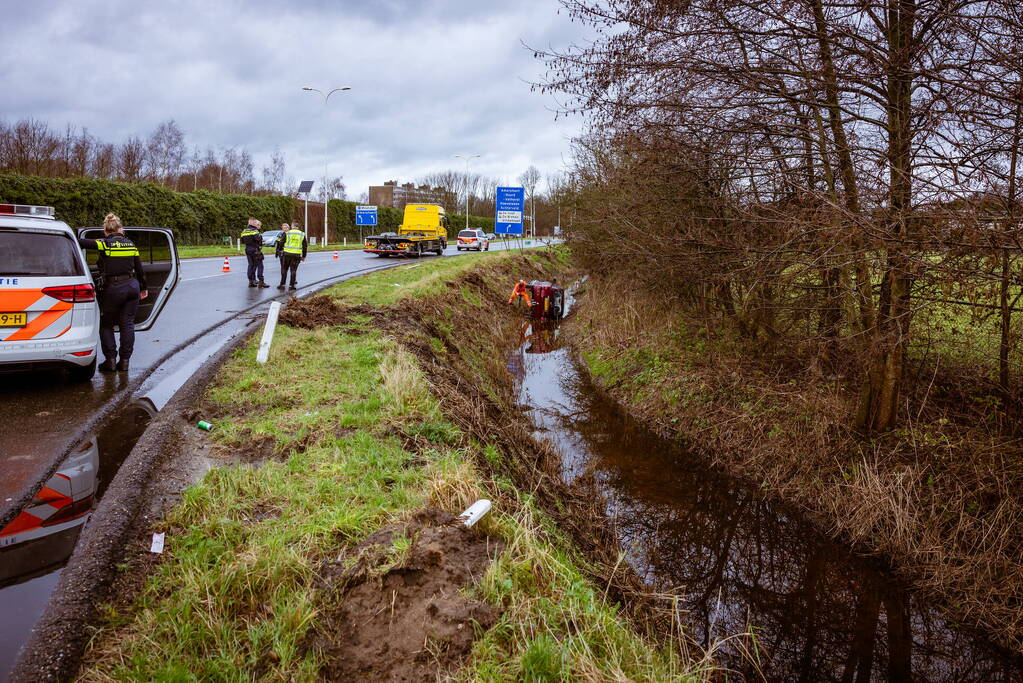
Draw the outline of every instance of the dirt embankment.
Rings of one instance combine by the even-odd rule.
[[[801,509],[825,532],[890,562],[896,572],[944,606],[950,620],[980,628],[996,641],[1017,652],[1023,651],[1023,478],[1023,446],[1015,436],[993,428],[977,405],[942,398],[955,393],[956,378],[930,377],[929,396],[908,396],[914,414],[895,432],[869,440],[848,428],[857,395],[852,382],[807,365],[783,349],[757,351],[728,332],[723,322],[685,318],[673,303],[598,281],[589,282],[589,291],[567,331],[600,387],[634,416],[661,435],[677,441],[788,504]]]
[[[620,547],[604,504],[593,482],[584,476],[569,485],[562,481],[560,457],[545,443],[534,439],[531,424],[518,407],[507,365],[507,358],[520,342],[522,316],[506,304],[512,285],[519,279],[571,281],[576,274],[568,264],[549,257],[544,260],[515,259],[485,271],[475,270],[453,281],[444,297],[410,300],[399,314],[380,312],[375,321],[417,357],[443,407],[446,416],[479,441],[499,444],[505,456],[501,461],[479,460],[478,467],[493,476],[509,478],[521,490],[532,492],[535,500],[585,555],[590,578],[606,589],[608,598],[623,605],[640,632],[664,635],[673,631],[671,602],[652,595],[634,571],[620,561]],[[452,307],[451,295],[463,299]]]
[[[321,572],[325,602],[315,646],[324,653],[327,664],[321,674],[329,680],[369,680],[416,681],[433,679],[438,671],[452,671],[469,655],[477,628],[486,630],[496,622],[497,611],[489,606],[466,598],[460,591],[478,582],[503,544],[492,537],[472,533],[449,512],[427,509],[405,522],[388,526],[373,533]],[[407,544],[395,552],[395,539],[408,539]]]
[[[531,491],[539,504],[573,540],[587,558],[589,577],[607,588],[609,598],[623,604],[642,632],[667,632],[671,629],[672,605],[651,595],[637,575],[620,562],[620,547],[596,487],[584,477],[569,485],[562,482],[560,458],[549,446],[533,438],[531,426],[518,407],[507,367],[507,356],[519,345],[522,316],[506,304],[512,286],[518,279],[570,281],[575,274],[568,263],[549,253],[535,253],[531,258],[518,257],[484,269],[473,270],[448,283],[446,292],[439,296],[404,300],[399,307],[376,309],[339,307],[326,297],[314,297],[302,304],[303,318],[294,322],[301,326],[308,320],[346,320],[358,313],[366,316],[417,357],[442,405],[445,416],[479,441],[499,444],[506,457],[500,461],[478,460],[479,469],[492,475],[508,477],[520,490]]]
[[[519,343],[523,316],[506,303],[512,286],[518,279],[570,281],[576,274],[562,256],[541,251],[471,271],[447,283],[444,294],[403,300],[399,305],[381,308],[345,306],[325,295],[294,303],[281,316],[291,326],[308,328],[348,324],[356,315],[385,332],[418,359],[447,418],[480,442],[499,444],[505,457],[498,461],[480,457],[475,465],[490,477],[508,477],[519,490],[527,491],[585,555],[589,577],[605,589],[608,599],[622,604],[640,634],[669,636],[675,617],[671,603],[652,595],[634,571],[620,562],[620,546],[595,485],[584,477],[567,486],[562,480],[560,458],[546,443],[538,442],[517,404],[506,360]],[[393,569],[371,580],[373,563],[381,564],[381,548],[402,529],[389,527],[373,534],[353,550],[355,569],[328,569],[328,589],[334,591],[327,610],[328,622],[338,624],[338,632],[315,643],[329,654],[333,675],[356,678],[413,680],[429,671],[450,670],[471,647],[467,615],[485,627],[494,617],[481,606],[459,599],[441,608],[430,589],[440,575],[462,577],[477,572],[471,547],[460,561],[442,551],[447,561],[433,570],[415,547],[410,567]],[[370,632],[343,625],[379,622],[381,638],[386,629],[398,629],[399,642],[382,642]],[[429,447],[419,435],[402,435],[403,447],[413,453]],[[391,612],[391,600],[408,600],[407,613]],[[422,583],[427,595],[413,598]],[[393,658],[405,659],[405,663],[385,661]],[[423,648],[423,642],[443,644]]]

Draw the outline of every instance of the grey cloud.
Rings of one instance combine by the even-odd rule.
[[[580,128],[579,120],[553,121],[552,98],[530,92],[527,82],[538,79],[544,69],[520,43],[564,45],[584,38],[584,29],[557,15],[557,0],[534,0],[500,4],[466,0],[411,2],[253,1],[152,3],[124,0],[38,0],[17,16],[16,31],[0,43],[0,61],[18,66],[0,74],[0,116],[9,120],[33,115],[57,126],[72,122],[113,141],[148,132],[159,122],[174,117],[185,130],[190,143],[201,146],[245,146],[261,165],[276,145],[286,154],[290,174],[318,178],[326,155],[333,174],[344,174],[355,196],[369,183],[391,178],[411,179],[423,173],[458,165],[451,155],[468,151],[484,154],[474,169],[511,180],[531,162],[548,172],[558,169],[568,149],[567,138]],[[314,95],[300,90],[304,84],[322,88],[349,84],[354,90],[333,96],[327,108]]]

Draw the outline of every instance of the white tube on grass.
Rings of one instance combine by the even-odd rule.
[[[281,306],[280,302],[274,301],[270,305],[262,336],[256,358],[258,363],[263,364],[267,362],[273,337]]]
[[[466,527],[472,527],[490,511],[492,507],[491,501],[486,499],[481,499],[473,504],[462,513],[459,517],[463,522]]]

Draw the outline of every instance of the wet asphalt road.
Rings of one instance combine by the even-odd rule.
[[[231,257],[231,273],[221,273],[223,258],[182,260],[179,284],[152,330],[138,333],[129,373],[98,373],[91,382],[77,385],[65,382],[61,372],[0,375],[0,499],[0,510],[7,507],[4,502],[38,479],[39,470],[72,445],[88,421],[115,395],[152,368],[171,349],[185,342],[200,331],[237,316],[240,311],[283,294],[276,287],[280,272],[278,261],[269,255],[265,261],[265,277],[271,289],[247,287],[245,257]],[[338,260],[333,260],[331,252],[312,252],[298,270],[298,281],[300,288],[320,280],[387,264],[410,263],[405,259],[385,259],[358,251],[340,251]],[[449,246],[444,256],[459,254],[453,246]],[[491,250],[501,249],[501,244],[493,243]]]

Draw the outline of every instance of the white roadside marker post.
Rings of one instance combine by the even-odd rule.
[[[263,364],[267,362],[272,341],[280,310],[281,306],[280,302],[273,301],[270,306],[256,358],[258,363]]]
[[[492,504],[490,500],[482,499],[474,503],[457,518],[463,521],[464,526],[471,528],[491,510]]]

